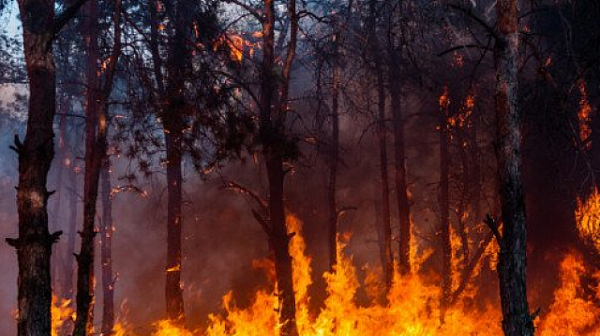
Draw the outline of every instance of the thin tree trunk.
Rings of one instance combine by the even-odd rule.
[[[389,191],[389,180],[387,150],[387,131],[385,123],[386,93],[382,66],[378,54],[380,51],[376,25],[376,1],[370,1],[369,28],[369,47],[370,55],[373,60],[376,79],[376,87],[378,99],[377,110],[377,123],[376,134],[378,143],[379,151],[380,185],[381,199],[382,232],[384,238],[383,245],[379,248],[383,248],[386,260],[383,272],[386,286],[386,290],[390,290],[393,279],[393,257],[391,243],[392,236]]]
[[[394,143],[393,149],[394,153],[395,169],[394,177],[399,225],[399,250],[398,265],[400,274],[407,274],[411,271],[410,256],[411,226],[410,205],[408,196],[404,128],[404,122],[402,116],[402,89],[400,65],[402,58],[401,47],[405,44],[403,35],[397,33],[398,26],[394,20],[401,15],[398,11],[401,7],[395,8],[391,3],[385,2],[385,21],[387,33],[387,56],[386,61],[388,77],[388,87],[392,116]]]
[[[94,260],[95,254],[94,239],[96,235],[95,222],[97,197],[101,165],[104,158],[105,146],[101,139],[101,135],[98,128],[99,110],[99,93],[98,62],[99,58],[97,21],[98,17],[98,4],[97,0],[91,0],[86,6],[87,20],[85,26],[87,57],[86,121],[84,184],[83,205],[83,223],[81,233],[81,241],[80,252],[76,257],[78,268],[77,274],[76,315],[75,326],[73,336],[85,336],[93,334],[94,313]]]
[[[472,120],[472,126],[468,135],[470,151],[469,150],[472,168],[470,179],[469,177],[471,192],[469,193],[473,210],[473,217],[476,222],[481,222],[482,218],[482,209],[481,190],[482,186],[481,179],[481,168],[478,139],[478,131],[480,120],[480,116],[474,114],[474,111],[471,116]]]
[[[166,286],[165,290],[167,315],[170,320],[184,322],[183,290],[181,284],[181,258],[182,226],[181,205],[182,199],[181,140],[181,130],[177,130],[173,127],[165,126],[165,136],[167,152],[167,182],[168,186],[167,242]]]
[[[109,336],[113,334],[114,330],[115,315],[114,308],[114,296],[115,276],[113,272],[112,255],[112,236],[114,232],[112,210],[112,203],[110,173],[110,160],[106,158],[103,165],[101,174],[102,184],[102,224],[100,228],[101,242],[102,287],[103,289],[103,308],[101,334]]]
[[[339,29],[334,36],[335,49],[334,62],[332,72],[332,79],[333,83],[332,88],[331,131],[329,158],[329,177],[327,193],[329,215],[328,219],[329,225],[329,271],[334,272],[334,267],[337,263],[337,244],[338,222],[339,215],[336,197],[337,183],[337,176],[339,157],[339,96],[340,86],[339,51],[339,44],[340,34]]]
[[[497,147],[496,151],[503,225],[503,234],[497,236],[500,247],[498,269],[503,318],[502,325],[505,336],[528,336],[534,334],[534,327],[527,300],[526,285],[526,217],[521,172],[521,126],[518,105],[518,61],[519,39],[518,25],[519,13],[517,0],[498,0],[496,6],[497,16],[497,38],[494,49],[496,72],[496,81],[495,104],[497,123]]]
[[[391,241],[392,237],[389,192],[390,192],[388,183],[389,179],[388,168],[386,132],[385,121],[385,95],[383,87],[381,87],[382,83],[379,83],[378,106],[378,117],[377,135],[379,151],[380,186],[381,207],[380,205],[382,230],[384,239],[382,248],[386,257],[384,276],[387,289],[391,288],[393,277],[393,259]]]
[[[94,272],[95,252],[94,239],[97,233],[95,229],[95,219],[100,177],[107,150],[108,100],[111,92],[117,64],[121,52],[120,29],[121,0],[116,0],[113,17],[114,29],[114,43],[112,52],[106,67],[103,71],[104,82],[100,84],[100,77],[101,73],[98,67],[99,54],[98,49],[98,32],[97,28],[98,10],[98,0],[91,0],[88,6],[88,23],[86,27],[88,47],[88,87],[86,110],[86,144],[84,182],[84,192],[83,227],[81,235],[81,245],[80,252],[76,257],[78,265],[77,290],[76,302],[77,306],[74,336],[85,336],[93,333],[93,317],[95,276]]]
[[[56,185],[57,195],[54,204],[52,230],[58,229],[61,225],[61,220],[62,216],[61,209],[64,191],[63,182],[63,169],[67,155],[66,150],[66,129],[67,123],[66,110],[65,106],[67,102],[64,92],[61,96],[59,108],[64,113],[60,116],[59,123],[59,127],[58,147],[59,151],[58,156],[56,159]],[[54,267],[52,270],[52,288],[54,288],[55,293],[59,293],[63,298],[67,293],[61,285],[65,282],[61,278],[65,275],[60,273],[60,267]],[[53,265],[61,265],[61,258],[60,253],[54,253],[51,261]],[[60,252],[60,250],[55,251]]]
[[[285,174],[283,164],[286,153],[282,151],[280,141],[285,141],[285,117],[287,113],[287,102],[291,67],[294,59],[298,26],[298,19],[294,0],[288,0],[288,15],[290,19],[290,38],[281,81],[279,105],[276,104],[276,96],[278,79],[275,73],[275,56],[274,47],[276,14],[273,0],[264,0],[262,28],[263,38],[263,54],[260,75],[260,117],[259,134],[263,147],[269,187],[269,200],[268,204],[270,229],[269,236],[270,245],[274,251],[277,286],[279,298],[279,319],[281,336],[298,336],[298,331],[296,321],[296,309],[291,256],[289,252],[289,241],[291,237],[287,231],[284,203],[284,182]]]
[[[440,168],[439,204],[440,210],[440,235],[442,251],[442,296],[441,301],[443,310],[447,308],[451,296],[452,286],[452,252],[450,224],[449,184],[449,138],[447,120],[449,109],[448,87],[444,87],[444,92],[440,99],[439,128]]]
[[[55,113],[56,80],[55,65],[47,34],[54,29],[54,3],[41,0],[19,0],[19,7],[22,20],[25,57],[30,92],[26,136],[22,144],[16,136],[14,147],[18,155],[19,167],[19,180],[17,190],[17,206],[19,218],[19,238],[6,241],[17,250],[19,270],[18,281],[18,304],[17,327],[19,336],[45,336],[50,335],[51,324],[50,320],[51,290],[51,260],[52,245],[59,238],[60,232],[50,234],[48,224],[47,200],[51,194],[46,188],[48,172],[54,155],[54,143],[53,120]]]
[[[410,257],[411,225],[410,214],[410,206],[407,189],[407,177],[405,148],[404,129],[404,124],[402,118],[400,74],[397,68],[396,60],[399,54],[394,50],[391,54],[389,68],[389,87],[394,135],[395,182],[399,222],[399,257],[398,262],[399,270],[403,275],[411,271]]]
[[[189,11],[192,7],[188,0],[165,2],[167,12],[173,20],[173,35],[169,40],[169,53],[167,61],[167,68],[168,74],[165,99],[167,104],[163,112],[163,125],[166,145],[168,202],[167,215],[167,239],[166,284],[165,291],[167,316],[171,320],[181,324],[185,322],[184,313],[183,288],[181,282],[182,256],[182,143],[185,124],[184,117],[186,104],[184,75],[189,65],[189,51],[186,46],[187,40],[187,31],[190,27]]]
[[[469,192],[471,188],[471,179],[472,177],[470,173],[469,160],[467,153],[467,150],[461,144],[458,149],[462,164],[462,170],[461,175],[462,179],[462,183],[461,197],[458,205],[457,214],[458,233],[461,241],[462,259],[462,268],[464,272],[467,267],[470,257],[469,241],[467,225],[469,197]]]
[[[74,299],[74,292],[73,280],[75,271],[74,268],[74,259],[77,231],[77,203],[78,199],[77,192],[77,175],[74,168],[73,158],[69,158],[70,163],[69,170],[69,184],[70,186],[68,202],[69,211],[68,224],[68,231],[66,251],[65,260],[63,265],[64,281],[63,285],[65,293],[65,298]]]

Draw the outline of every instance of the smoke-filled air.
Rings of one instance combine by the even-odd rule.
[[[0,0],[0,335],[49,336],[600,336],[600,3],[591,0]]]

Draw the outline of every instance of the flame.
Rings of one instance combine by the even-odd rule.
[[[71,300],[60,299],[55,295],[52,296],[51,313],[51,336],[59,336],[64,325],[68,321],[75,321],[75,313],[71,306]]]
[[[584,149],[591,149],[591,141],[589,141],[589,137],[591,136],[592,132],[590,125],[590,116],[592,112],[592,108],[588,100],[587,90],[585,81],[582,78],[579,82],[579,86],[580,96],[578,116],[579,122],[579,137],[581,142],[585,144]]]
[[[393,284],[384,303],[379,300],[380,288],[384,287],[381,269],[366,270],[366,275],[362,283],[352,257],[346,254],[345,249],[350,241],[350,235],[338,234],[337,254],[338,262],[333,272],[323,274],[327,287],[327,295],[322,310],[315,315],[309,313],[308,306],[309,300],[308,289],[312,282],[312,260],[306,253],[306,244],[302,234],[302,223],[293,215],[287,218],[288,232],[294,234],[289,247],[294,270],[293,277],[296,294],[298,331],[301,336],[369,336],[392,335],[415,336],[452,335],[502,335],[501,324],[502,316],[498,305],[489,304],[479,308],[469,307],[460,300],[442,314],[439,283],[437,277],[413,270],[407,275],[395,274]],[[581,277],[585,270],[581,257],[568,253],[561,264],[560,271],[561,286],[555,290],[553,302],[544,318],[536,322],[539,336],[600,335],[600,307],[584,293]],[[154,324],[153,336],[262,336],[278,334],[278,299],[274,288],[258,290],[250,307],[242,309],[236,306],[233,293],[229,292],[223,296],[224,313],[220,315],[210,315],[208,323],[204,330],[190,331],[164,320]],[[269,259],[254,261],[253,266],[265,270],[274,281],[274,263]],[[136,335],[126,324],[120,323],[115,327],[115,336]],[[365,287],[370,303],[358,303],[357,295]],[[600,288],[590,288],[590,295],[600,299]],[[453,248],[457,248],[460,243],[453,232]],[[593,199],[600,205],[600,196],[596,193]],[[579,212],[586,211],[586,207],[579,207]],[[430,251],[424,251],[423,255],[430,256]],[[594,277],[600,280],[600,271]]]
[[[577,207],[575,212],[575,216],[578,234],[583,241],[593,246],[596,250],[600,252],[600,195],[597,188],[592,193],[585,202],[578,198]]]
[[[218,39],[213,46],[213,49],[216,50],[223,46],[227,46],[230,54],[230,58],[240,64],[245,56],[253,57],[256,50],[261,48],[260,42],[256,41],[252,41],[262,37],[262,33],[259,31],[253,33],[241,35],[237,33],[231,32]]]
[[[550,307],[550,311],[538,327],[539,335],[544,336],[548,336],[559,335],[563,336],[578,335],[600,335],[600,307],[592,301],[585,298],[582,292],[583,287],[581,281],[581,275],[586,273],[583,261],[581,256],[570,254],[565,257],[560,266],[561,271],[560,278],[561,286],[554,292],[554,300]]]

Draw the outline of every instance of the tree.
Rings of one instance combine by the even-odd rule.
[[[497,20],[495,33],[496,37],[494,52],[496,70],[495,101],[497,136],[497,147],[496,152],[503,232],[500,233],[495,221],[488,217],[487,222],[494,232],[500,248],[497,268],[498,272],[503,318],[502,325],[505,336],[526,336],[534,334],[533,318],[529,311],[526,288],[526,222],[525,205],[521,173],[521,127],[518,96],[519,19],[518,0],[499,0],[496,4]]]
[[[440,233],[442,256],[442,292],[441,305],[443,310],[448,307],[452,289],[452,252],[451,235],[449,187],[450,171],[449,138],[449,129],[447,119],[449,115],[449,108],[450,102],[448,88],[444,86],[444,91],[439,100],[440,109],[438,126],[439,130],[440,171],[439,198],[438,202],[440,209]]]
[[[393,148],[395,168],[394,178],[399,224],[399,249],[398,264],[399,270],[403,275],[411,271],[410,258],[411,226],[411,213],[408,195],[405,143],[404,119],[402,109],[402,74],[401,69],[402,49],[406,44],[408,29],[402,27],[403,22],[402,12],[404,4],[391,1],[386,1],[385,7],[386,11],[387,44],[386,57],[388,80],[388,88],[392,118],[394,142]]]
[[[114,232],[112,208],[112,190],[110,178],[110,161],[107,155],[104,161],[101,174],[102,190],[102,194],[101,198],[102,204],[102,221],[100,229],[101,243],[101,259],[102,277],[103,299],[103,303],[101,335],[111,335],[113,331],[115,322],[114,294],[116,278],[113,272],[112,253],[112,236]]]
[[[50,259],[53,245],[58,239],[62,232],[49,233],[47,203],[52,193],[46,189],[47,177],[54,154],[54,140],[53,121],[56,110],[56,81],[55,66],[52,50],[52,44],[56,36],[86,1],[79,0],[55,17],[55,2],[44,0],[18,0],[19,11],[22,22],[26,69],[29,81],[29,99],[27,129],[23,143],[16,135],[13,149],[18,153],[19,165],[19,180],[17,190],[17,204],[19,219],[19,238],[6,240],[17,250],[19,267],[18,294],[18,314],[17,318],[18,336],[50,336],[51,274]]]
[[[100,176],[106,159],[109,97],[112,91],[113,83],[121,50],[120,34],[121,0],[115,0],[113,16],[114,32],[114,43],[112,52],[107,61],[106,70],[98,67],[100,57],[99,52],[97,22],[99,18],[98,0],[91,0],[87,5],[86,12],[87,16],[86,37],[88,53],[87,64],[86,126],[83,216],[83,227],[81,233],[81,244],[80,253],[76,255],[78,267],[77,278],[77,290],[76,301],[77,305],[74,336],[85,336],[93,333],[94,282],[94,270],[95,254],[94,239],[97,233],[95,226],[96,213]]]
[[[369,0],[369,11],[367,19],[367,25],[369,61],[373,62],[373,70],[376,81],[377,102],[376,133],[379,151],[380,186],[381,202],[380,209],[375,210],[381,212],[382,220],[381,225],[381,233],[380,250],[385,284],[387,289],[391,288],[393,278],[394,264],[391,244],[392,240],[390,204],[389,196],[390,192],[389,187],[389,175],[388,168],[386,114],[386,97],[384,73],[379,54],[381,50],[378,38],[377,19],[377,2],[374,0]]]
[[[267,220],[255,215],[267,234],[269,245],[273,253],[275,264],[276,284],[279,300],[279,320],[281,336],[295,336],[299,334],[296,322],[296,306],[293,279],[292,260],[289,250],[289,242],[294,234],[288,232],[285,210],[284,197],[284,182],[287,171],[286,163],[294,159],[298,156],[296,141],[287,134],[286,119],[291,107],[288,102],[292,69],[296,54],[299,20],[295,0],[287,0],[287,14],[289,21],[289,39],[283,61],[283,67],[279,71],[276,59],[275,25],[277,20],[277,15],[274,0],[263,0],[262,14],[259,14],[250,7],[243,5],[248,10],[259,20],[262,30],[262,57],[260,61],[259,76],[258,114],[258,142],[261,146],[267,174],[269,197],[266,208],[268,215]]]

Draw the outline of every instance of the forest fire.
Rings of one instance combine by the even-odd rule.
[[[31,336],[600,336],[600,48],[600,8],[596,1],[514,0],[313,0],[0,0],[0,189],[0,267],[0,334]]]
[[[370,296],[374,300],[367,304],[358,304],[355,298],[361,287],[351,256],[347,256],[344,251],[346,237],[340,236],[338,247],[339,262],[333,273],[326,273],[327,293],[323,308],[315,316],[309,312],[307,291],[312,282],[311,258],[306,255],[301,223],[294,217],[288,217],[289,229],[297,233],[290,247],[294,265],[294,283],[297,290],[298,326],[301,336],[382,335],[503,335],[498,323],[502,313],[490,304],[480,308],[468,308],[461,302],[441,315],[440,302],[440,290],[427,276],[412,272],[404,277],[396,272],[393,286],[387,295],[384,303],[377,302],[377,292]],[[598,335],[600,331],[600,308],[593,300],[600,298],[600,287],[590,289],[596,298],[586,296],[581,277],[584,272],[583,260],[575,254],[566,254],[561,264],[560,285],[555,291],[553,301],[547,312],[535,321],[540,335],[546,336],[559,335]],[[277,321],[278,299],[275,291],[261,290],[254,294],[254,301],[246,308],[237,308],[234,302],[233,293],[229,292],[223,298],[224,315],[211,315],[207,326],[201,331],[189,331],[166,320],[155,322],[151,336],[256,336],[277,334],[279,326]],[[57,302],[56,297],[53,302],[53,335],[57,335],[64,322],[73,316],[68,301]],[[117,324],[114,335],[144,336],[128,328],[123,322]],[[593,277],[600,277],[599,271]],[[380,277],[373,272],[371,276]]]

